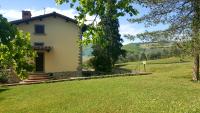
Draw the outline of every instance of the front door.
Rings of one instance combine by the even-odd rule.
[[[38,52],[37,55],[35,62],[36,62],[36,72],[44,72],[44,53],[42,52]]]

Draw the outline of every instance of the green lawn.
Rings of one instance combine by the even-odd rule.
[[[153,75],[142,76],[120,77],[100,79],[77,81],[54,83],[23,86],[10,87],[6,89],[4,88],[0,88],[0,113],[200,113],[200,84],[191,81],[191,72],[192,62],[177,63],[178,59],[172,58],[170,59],[166,59],[148,62],[147,70],[153,72]],[[126,63],[121,67],[129,69],[134,69],[137,63]]]

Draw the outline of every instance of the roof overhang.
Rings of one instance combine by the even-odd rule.
[[[17,24],[27,23],[34,20],[42,20],[43,18],[52,17],[50,16],[54,17],[58,17],[62,18],[68,22],[68,21],[71,22],[75,23],[75,24],[79,23],[77,21],[73,19],[58,13],[54,12],[51,13],[42,15],[34,17],[27,19],[21,19],[9,22],[12,24],[19,25]]]
[[[51,51],[53,47],[49,46],[33,46],[33,49],[37,51],[43,51],[50,52]]]

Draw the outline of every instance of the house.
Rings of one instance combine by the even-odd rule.
[[[63,15],[59,14],[55,12],[38,16],[34,17],[31,17],[31,12],[29,11],[22,11],[22,19],[13,21],[11,23],[15,25],[21,30],[25,32],[29,32],[31,36],[31,43],[33,47],[37,52],[37,57],[35,58],[36,72],[37,73],[50,73],[56,78],[65,78],[69,76],[76,76],[81,74],[82,55],[82,49],[78,41],[80,41],[82,32],[80,28],[77,26],[77,21]]]

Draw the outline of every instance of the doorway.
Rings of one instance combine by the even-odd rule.
[[[36,66],[36,72],[44,72],[44,53],[42,52],[37,52],[37,56],[35,60]]]

